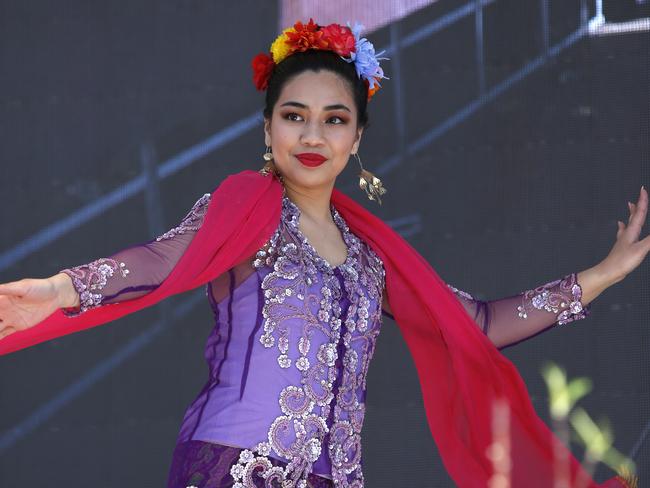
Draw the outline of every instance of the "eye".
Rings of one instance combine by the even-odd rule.
[[[284,115],[284,118],[290,120],[296,120],[291,118],[293,116],[295,116],[299,117],[301,116],[294,112],[291,112]]]
[[[340,122],[333,124],[336,125],[345,124],[346,122],[345,120],[338,116],[333,116],[329,119],[327,120],[338,119]]]
[[[283,118],[287,120],[293,121],[297,121],[302,118],[300,115],[294,112],[290,112],[283,115]],[[339,116],[332,116],[326,120],[329,120],[327,121],[338,120],[338,122],[334,122],[333,125],[341,125],[346,123],[345,119]],[[293,117],[297,117],[299,119],[297,119]]]

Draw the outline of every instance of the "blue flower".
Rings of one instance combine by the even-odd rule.
[[[351,26],[348,20],[347,25],[351,30],[355,39],[355,52],[350,53],[350,58],[342,58],[349,62],[354,62],[358,77],[368,80],[370,89],[374,88],[375,84],[382,86],[377,82],[376,78],[383,79],[388,79],[379,65],[379,60],[384,59],[390,59],[385,57],[378,57],[386,51],[376,54],[373,44],[365,38],[361,38],[360,34],[364,26],[355,21],[355,25]]]

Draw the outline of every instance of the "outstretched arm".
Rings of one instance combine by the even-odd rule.
[[[447,285],[455,295],[471,318],[496,346],[500,348],[517,343],[553,326],[566,324],[584,318],[590,314],[590,306],[586,300],[581,277],[583,273],[572,273],[563,277],[509,297],[488,301],[479,300],[467,292],[448,284]],[[590,302],[596,296],[595,281],[598,275],[591,277],[598,270],[587,271],[590,282]],[[388,303],[384,301],[384,313],[391,315]]]
[[[448,284],[471,317],[496,346],[500,348],[520,342],[556,325],[561,325],[584,318],[590,313],[590,303],[606,289],[610,286],[621,281],[643,261],[650,250],[650,235],[639,241],[641,229],[645,222],[648,204],[648,193],[642,186],[637,204],[628,203],[630,213],[627,225],[619,220],[616,242],[605,259],[589,269],[552,281],[510,297],[489,301],[476,300],[471,295]],[[392,313],[384,293],[383,312],[392,318]]]
[[[157,238],[140,245],[132,246],[105,258],[101,258],[86,264],[64,269],[52,277],[40,279],[26,278],[16,281],[0,284],[0,340],[16,332],[25,330],[41,322],[58,309],[62,309],[64,314],[73,317],[104,304],[129,300],[148,293],[160,285],[171,272],[202,225],[211,196],[208,192],[200,198],[178,225]]]
[[[136,298],[150,292],[161,284],[171,271],[189,245],[202,224],[206,213],[211,194],[207,193],[198,199],[191,209],[176,227],[145,243],[129,247],[107,257],[97,259],[89,263],[64,269],[50,278],[62,298],[61,305],[64,314],[68,316],[76,316],[88,310],[105,304],[114,303]]]
[[[497,348],[501,348],[520,342],[554,326],[562,325],[585,318],[591,311],[590,303],[585,299],[584,285],[581,280],[582,273],[571,273],[561,278],[540,285],[509,297],[488,301],[478,300],[466,292],[449,285],[467,312]],[[595,298],[595,293],[590,291],[591,299]]]
[[[528,291],[514,297],[488,302],[487,309],[493,311],[492,317],[488,317],[487,334],[497,347],[504,347],[521,341],[551,326],[563,324],[586,316],[589,312],[589,304],[607,288],[621,281],[632,271],[642,263],[650,249],[650,235],[639,241],[640,233],[647,215],[648,194],[643,185],[640,190],[639,198],[636,204],[628,202],[629,214],[627,225],[621,221],[617,221],[616,241],[606,258],[596,265],[579,273],[570,275],[559,281],[552,282],[540,288]],[[519,328],[516,320],[522,313],[527,315],[526,323]],[[556,308],[548,300],[564,298]],[[548,320],[549,313],[557,313],[557,320]],[[517,303],[517,314],[515,318],[511,307]],[[521,299],[521,304],[516,302]]]

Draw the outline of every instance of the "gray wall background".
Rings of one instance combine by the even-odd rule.
[[[627,200],[636,201],[640,185],[650,186],[649,125],[649,31],[597,37],[582,36],[431,141],[410,152],[408,146],[534,60],[544,48],[541,9],[547,5],[549,46],[561,42],[581,25],[581,1],[498,0],[482,8],[484,94],[476,56],[475,15],[469,15],[401,52],[383,65],[389,78],[370,106],[371,125],[359,152],[369,170],[379,169],[388,193],[382,206],[366,205],[401,231],[446,281],[485,300],[508,296],[593,265],[605,257],[615,240],[616,220],[627,220]],[[51,2],[0,0],[0,257],[24,248],[26,240],[82,207],[123,186],[143,171],[143,149],[151,151],[154,166],[262,108],[262,98],[251,82],[250,60],[276,37],[276,4],[264,1],[215,2],[199,1],[109,3],[90,1]],[[0,357],[0,486],[163,486],[182,415],[207,378],[202,348],[212,326],[212,315],[200,289],[116,322]],[[647,261],[623,281],[596,299],[590,319],[555,328],[503,351],[521,371],[539,415],[548,421],[546,389],[538,369],[546,359],[565,366],[570,376],[591,376],[595,390],[580,403],[594,418],[610,418],[618,450],[634,454],[642,481],[650,479],[650,360],[649,266]],[[263,134],[259,124],[196,162],[50,242],[0,266],[0,282],[53,275],[59,269],[107,255],[175,226],[198,197],[233,172],[262,166]],[[365,471],[368,487],[451,487],[426,425],[417,378],[410,356],[395,324],[386,319],[370,371],[364,442]],[[464,1],[441,1],[368,36],[378,49],[464,6]],[[608,22],[649,16],[647,3],[622,1],[604,10]],[[344,171],[339,186],[362,202],[365,197],[354,186],[356,163]],[[600,482],[613,474],[602,465],[595,474]],[[168,318],[180,306],[189,310],[181,318]],[[147,206],[147,198],[159,197],[160,205]],[[594,7],[584,1],[590,18]]]

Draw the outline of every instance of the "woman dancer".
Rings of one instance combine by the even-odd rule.
[[[204,349],[210,372],[207,383],[185,412],[170,470],[168,487],[364,486],[360,434],[365,410],[365,379],[383,314],[394,316],[416,361],[429,423],[447,469],[458,486],[553,486],[553,436],[535,415],[517,371],[497,349],[522,341],[548,328],[585,318],[591,301],[638,266],[650,249],[650,239],[637,240],[646,215],[648,197],[643,187],[637,205],[631,204],[628,225],[620,223],[611,253],[600,264],[504,299],[482,302],[442,281],[415,251],[391,229],[333,187],[351,155],[356,156],[367,119],[367,104],[385,77],[371,43],[360,37],[361,26],[317,25],[311,20],[284,30],[266,54],[257,55],[253,61],[255,87],[266,92],[264,135],[267,148],[264,169],[232,175],[210,193],[201,196],[178,226],[148,242],[83,265],[67,268],[47,279],[25,279],[0,285],[0,354],[119,318],[174,294],[204,284],[216,323]],[[506,485],[485,450],[493,445],[489,429],[491,406],[496,399],[506,400],[511,409],[511,464]],[[567,486],[597,486],[567,451]],[[361,167],[360,185],[370,199],[380,201],[385,190],[378,179]],[[629,486],[617,476],[602,486]]]

